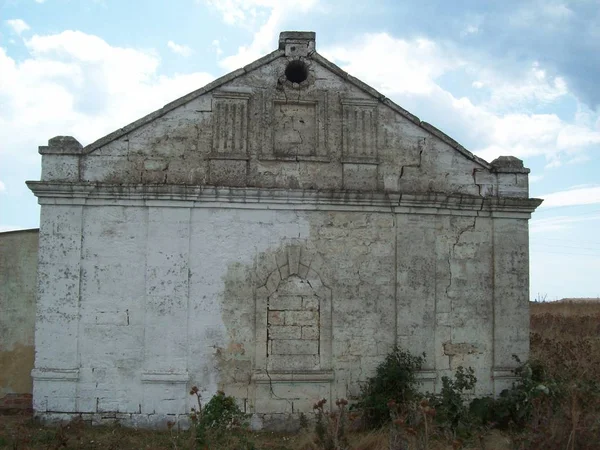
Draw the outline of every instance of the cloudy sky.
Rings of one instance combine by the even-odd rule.
[[[275,49],[280,30],[316,30],[318,51],[422,119],[433,124],[488,161],[499,155],[518,155],[531,170],[530,195],[546,199],[531,221],[531,297],[555,298],[600,295],[600,29],[600,0],[451,0],[349,2],[341,0],[156,0],[134,1],[110,0],[0,0],[0,231],[39,226],[39,208],[23,181],[40,179],[40,158],[36,149],[54,135],[73,135],[84,145]]]

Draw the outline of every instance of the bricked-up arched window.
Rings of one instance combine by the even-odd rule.
[[[281,282],[277,290],[269,297],[267,305],[267,370],[272,371],[307,371],[320,369],[320,300],[310,285],[308,281],[296,276],[291,276]]]
[[[292,246],[285,253],[283,258],[278,258],[277,267],[270,267],[266,270],[258,269],[266,276],[256,290],[256,327],[255,380],[296,380],[295,374],[303,374],[307,376],[307,380],[330,379],[332,366],[332,307],[331,290],[324,285],[318,273],[311,268],[311,260],[302,260],[300,248]]]

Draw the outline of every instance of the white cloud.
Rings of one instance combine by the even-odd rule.
[[[175,53],[182,56],[186,57],[190,56],[193,52],[193,50],[189,47],[185,45],[176,44],[176,43],[170,40],[169,40],[167,44],[168,48],[172,50]]]
[[[254,33],[250,44],[239,47],[236,53],[225,58],[219,62],[220,66],[227,70],[232,71],[245,65],[271,52],[277,48],[277,38],[283,24],[288,17],[311,10],[317,4],[317,0],[207,0],[207,2],[218,9],[222,14],[224,21],[229,24],[248,27],[246,23],[255,23],[264,16],[266,10],[268,14],[268,18]],[[251,25],[251,29],[256,28]]]
[[[569,149],[575,147],[589,146],[591,145],[600,144],[600,130],[594,130],[584,126],[578,125],[568,125],[562,128],[557,138],[557,147],[560,149]]]
[[[490,128],[490,133],[487,137],[488,143],[476,149],[477,153],[485,159],[490,160],[502,155],[513,155],[523,158],[544,155],[551,161],[559,162],[560,158],[559,148],[557,144],[560,131],[567,125],[554,114],[539,114],[517,113],[498,115],[488,112],[486,120]]]
[[[317,0],[205,0],[206,3],[217,10],[226,24],[240,26],[251,29],[255,28],[257,23],[265,18],[271,11],[276,10],[291,15],[295,13],[308,11],[316,4]]]
[[[487,86],[490,91],[490,99],[486,102],[486,106],[491,109],[506,111],[514,111],[531,104],[550,103],[567,94],[568,90],[565,80],[560,77],[551,77],[540,67],[539,63],[534,62],[529,69],[512,77],[504,76],[487,69],[478,67],[476,73],[478,77],[485,77]]]
[[[460,34],[460,38],[468,38],[478,34],[482,31],[482,27],[484,23],[485,16],[481,14],[476,14],[468,13],[464,16],[460,16],[453,20],[458,26],[462,27]]]
[[[461,33],[462,38],[463,37],[473,34],[477,34],[479,31],[479,25],[471,24],[472,25],[468,25]]]
[[[532,219],[530,222],[530,233],[536,233],[562,231],[572,228],[574,224],[584,222],[600,220],[600,214],[581,217],[573,216],[557,216],[549,218],[539,219]]]
[[[26,22],[21,19],[9,19],[11,20],[6,20],[5,22],[16,34],[20,35],[25,31],[29,30],[31,28],[30,27]]]
[[[322,50],[325,56],[337,63],[345,70],[376,88],[412,112],[446,131],[488,162],[501,155],[512,155],[522,158],[545,156],[549,167],[582,161],[587,150],[600,142],[600,131],[588,125],[567,123],[555,114],[542,114],[529,112],[526,106],[552,102],[569,93],[563,79],[549,77],[539,64],[534,63],[521,73],[509,75],[496,73],[479,61],[451,47],[426,39],[398,39],[386,33],[362,35],[352,42]],[[439,79],[453,72],[462,76],[473,76],[472,85],[479,90],[488,89],[490,95],[477,103],[467,97],[457,97],[440,86]]]
[[[160,61],[155,53],[129,48],[111,46],[101,38],[78,31],[65,31],[58,34],[42,36],[36,35],[25,42],[31,56],[18,61],[7,55],[0,47],[0,96],[3,100],[3,106],[0,110],[0,135],[5,137],[0,150],[0,167],[10,167],[15,171],[29,171],[27,176],[39,177],[39,157],[36,146],[43,145],[51,137],[58,135],[72,135],[85,145],[122,126],[133,121],[175,99],[203,86],[212,80],[213,76],[203,72],[167,77],[159,74]]]
[[[529,175],[528,179],[530,184],[539,182],[540,181],[544,178],[544,175]]]
[[[41,4],[45,2],[47,0],[35,0],[36,3]]]
[[[522,6],[516,10],[509,19],[509,23],[514,26],[525,28],[535,26],[550,28],[558,27],[562,25],[568,20],[573,17],[573,11],[565,4],[559,1],[549,0],[539,0],[532,2],[523,2]]]
[[[544,201],[541,206],[545,208],[566,206],[585,205],[600,203],[600,186],[586,186],[580,187],[576,186],[568,190],[562,191],[540,196]]]
[[[211,45],[215,50],[216,55],[218,56],[222,55],[223,51],[221,47],[220,42],[219,40],[213,40]]]
[[[282,18],[282,13],[280,8],[274,8],[271,13],[266,23],[254,34],[252,42],[247,46],[240,46],[236,54],[227,57],[220,61],[219,65],[227,70],[232,71],[245,65],[259,58],[272,51],[277,47],[276,42],[276,38]]]
[[[1,180],[0,182],[0,193],[4,192],[6,190],[5,185]]]
[[[249,1],[247,2],[232,0],[206,0],[206,3],[213,7],[220,12],[224,21],[228,24],[233,25],[242,23],[247,20],[247,13],[252,10],[254,2]]]
[[[385,93],[392,94],[431,94],[436,86],[435,80],[447,71],[453,70],[464,64],[459,58],[447,54],[433,41],[421,38],[410,41],[394,38],[385,32],[375,34],[365,34],[355,41],[356,45],[340,45],[324,49],[321,53],[326,57],[339,63],[351,74],[369,82]]]

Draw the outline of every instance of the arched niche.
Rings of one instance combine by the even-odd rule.
[[[331,290],[323,282],[320,276],[312,267],[311,261],[301,260],[301,249],[297,246],[287,246],[284,258],[277,258],[277,266],[266,272],[266,276],[259,281],[260,286],[256,289],[256,329],[255,381],[273,381],[324,382],[333,380],[332,365],[332,309]]]

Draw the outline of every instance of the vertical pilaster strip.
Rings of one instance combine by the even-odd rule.
[[[528,358],[529,350],[529,268],[528,221],[524,219],[513,219],[495,218],[493,222],[494,244],[493,256],[494,274],[494,356],[493,368],[494,386],[494,392],[497,396],[503,389],[510,386],[514,378],[511,371],[517,364],[512,355],[516,355],[523,361]]]
[[[396,214],[397,231],[397,323],[398,345],[416,355],[425,352],[427,357],[424,369],[429,370],[435,368],[435,341],[432,337],[435,329],[436,318],[434,314],[436,299],[435,295],[436,265],[436,217],[431,215],[412,215]],[[429,390],[433,391],[433,386],[426,386]]]
[[[36,346],[35,367],[32,373],[34,381],[33,404],[35,412],[70,412],[75,410],[78,373],[79,368],[78,339],[80,293],[81,247],[81,234],[83,207],[79,205],[47,205],[42,202],[39,241],[38,274],[38,285],[35,338]]]
[[[187,397],[186,386],[180,386],[188,381],[187,362],[188,281],[190,208],[148,207],[148,235],[147,242],[145,328],[144,344],[145,350],[144,372],[141,377],[144,384],[144,401],[142,411],[149,414],[159,410],[164,413],[181,414],[186,412]]]

